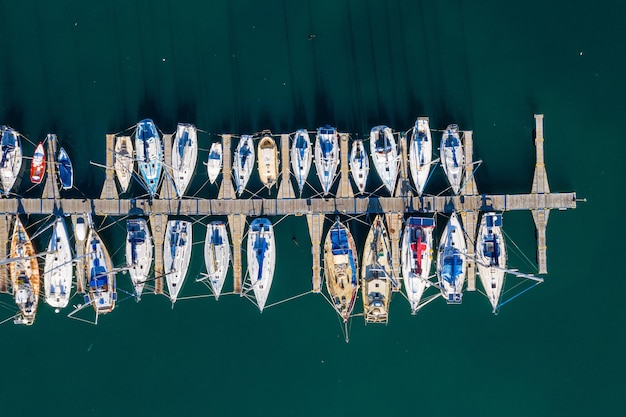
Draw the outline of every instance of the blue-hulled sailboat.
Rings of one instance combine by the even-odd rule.
[[[66,190],[73,188],[73,169],[71,161],[65,149],[61,147],[58,153],[58,158],[57,156],[59,178],[62,188]]]
[[[154,123],[151,119],[144,119],[137,124],[135,135],[135,146],[139,169],[147,190],[151,197],[155,197],[161,176],[163,160],[163,153],[161,137]]]

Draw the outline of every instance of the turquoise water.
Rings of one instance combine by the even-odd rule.
[[[495,317],[480,293],[467,294],[458,308],[434,302],[413,318],[401,296],[393,299],[389,326],[364,326],[359,317],[352,323],[350,344],[345,344],[335,314],[320,296],[310,295],[259,313],[254,305],[235,296],[179,302],[173,310],[165,297],[145,296],[139,305],[126,300],[96,327],[72,321],[42,305],[35,326],[27,328],[5,324],[0,329],[0,349],[5,359],[0,369],[0,408],[2,415],[311,415],[400,415],[555,416],[622,415],[620,396],[626,388],[624,310],[618,238],[625,232],[621,219],[624,145],[619,130],[625,109],[623,71],[626,61],[622,30],[625,5],[617,1],[550,3],[545,2],[377,1],[81,2],[0,2],[3,18],[0,28],[0,119],[37,143],[54,130],[72,157],[78,173],[77,186],[85,195],[98,196],[105,173],[88,161],[105,162],[104,135],[125,129],[148,116],[165,132],[173,132],[178,121],[191,121],[206,132],[200,139],[204,149],[218,132],[252,133],[266,128],[278,133],[329,123],[363,137],[377,123],[408,130],[418,115],[428,115],[435,129],[453,122],[474,131],[475,158],[485,161],[476,174],[480,192],[512,193],[529,191],[534,167],[533,113],[545,113],[546,163],[552,191],[574,191],[589,201],[570,212],[552,212],[548,227],[548,269],[547,282],[509,304]],[[310,289],[310,262],[305,218],[293,217],[276,226],[279,257],[270,303]],[[533,223],[529,213],[505,213],[507,234],[533,259],[535,247]],[[122,245],[123,223],[101,233],[112,249]],[[190,191],[209,198],[218,192],[197,178]],[[190,277],[203,270],[199,243],[193,255]],[[182,295],[203,294],[203,287],[187,282]],[[429,193],[444,189],[444,177],[436,174]],[[19,191],[27,195],[39,194],[24,182]],[[365,230],[354,225],[357,240],[365,238]],[[197,243],[204,237],[199,224],[195,229]],[[128,288],[127,276],[119,276],[120,287]],[[528,268],[521,259],[511,259],[522,268]],[[44,235],[35,244],[45,246]],[[292,244],[295,236],[303,249]]]

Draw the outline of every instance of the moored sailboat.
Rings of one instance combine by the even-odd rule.
[[[274,274],[276,251],[273,226],[269,220],[265,218],[256,218],[250,225],[248,233],[247,250],[247,260],[251,286],[253,290],[257,304],[262,313],[265,306],[272,283]]]
[[[63,308],[67,306],[70,300],[73,275],[73,260],[68,233],[65,221],[62,217],[57,217],[52,229],[52,235],[50,239],[45,260],[43,278],[44,291],[46,303],[57,309]]]
[[[153,258],[153,241],[146,220],[139,218],[127,219],[127,233],[125,249],[126,263],[128,267],[128,271],[134,288],[136,301],[139,301],[146,282],[149,276]]]
[[[156,191],[160,181],[163,161],[163,153],[161,136],[158,131],[154,123],[151,119],[145,119],[137,123],[135,135],[135,145],[137,158],[140,172],[146,188],[151,197],[156,196]]]
[[[428,217],[410,217],[407,221],[404,229],[401,246],[402,266],[402,273],[405,285],[407,297],[411,307],[412,314],[415,314],[420,307],[420,303],[423,294],[429,284],[429,277],[432,263],[433,243],[433,231],[435,226],[435,222],[434,218]]]
[[[34,184],[40,184],[42,181],[45,174],[46,164],[46,156],[43,144],[41,141],[37,146],[33,155],[33,158],[31,162],[30,175],[31,182]]]
[[[221,142],[214,142],[211,146],[209,152],[206,164],[208,177],[211,184],[215,183],[216,180],[222,170],[223,160],[223,150]]]
[[[230,246],[226,224],[221,221],[213,221],[207,227],[207,231],[205,239],[204,256],[205,263],[207,270],[207,279],[214,295],[217,301],[221,293],[227,274],[231,257]]]
[[[310,138],[308,132],[304,129],[300,129],[295,132],[294,139],[291,150],[291,159],[292,169],[299,188],[300,193],[301,195],[310,170],[313,155],[312,151]]]
[[[269,189],[276,184],[278,176],[279,165],[278,156],[278,152],[276,144],[274,140],[269,134],[265,134],[260,141],[258,145],[258,169],[261,182]]]
[[[0,180],[4,193],[7,194],[11,191],[19,174],[22,163],[22,148],[20,136],[18,132],[10,127],[3,125],[0,129]]]
[[[361,272],[361,284],[365,323],[388,323],[388,318],[389,308],[392,292],[392,265],[389,241],[386,229],[381,216],[379,214],[374,220],[366,239],[363,254]]]
[[[14,298],[17,305],[20,311],[20,317],[14,321],[17,324],[33,325],[38,305],[40,285],[40,273],[35,251],[33,244],[18,216],[16,216],[14,228],[11,243],[9,270]]]
[[[188,221],[176,220],[169,220],[167,224],[163,251],[164,255],[164,271],[168,288],[169,297],[172,303],[175,303],[177,299],[187,273],[192,250],[192,223]]]
[[[250,178],[253,168],[255,156],[254,146],[252,138],[250,135],[242,135],[235,151],[233,167],[237,191],[237,195],[241,196]]]
[[[329,193],[336,176],[338,166],[340,162],[339,153],[339,148],[336,129],[328,125],[318,128],[317,133],[315,149],[315,164],[318,177],[322,186],[323,196]]]
[[[464,233],[460,222],[456,213],[453,212],[444,230],[440,241],[437,258],[437,274],[439,286],[443,297],[448,304],[460,304],[462,301],[462,292],[467,270],[466,253],[466,243]]]
[[[506,248],[502,228],[502,215],[491,212],[483,214],[479,228],[478,235],[476,242],[476,263],[482,285],[495,313],[497,312],[504,283],[506,263]]]
[[[182,197],[186,191],[193,176],[197,160],[198,143],[197,140],[197,128],[192,124],[178,123],[176,132],[174,136],[172,154],[172,174],[176,193],[178,198]]]
[[[57,160],[58,164],[58,170],[59,178],[62,188],[66,190],[73,188],[73,169],[71,161],[67,152],[62,146],[59,151]]]
[[[391,128],[381,125],[372,128],[370,132],[370,141],[371,153],[374,165],[384,185],[392,196],[393,194],[398,173],[398,168],[399,160],[396,142]]]
[[[424,189],[429,176],[432,158],[432,139],[428,118],[418,118],[412,130],[409,148],[409,164],[413,182],[420,197],[423,193]]]
[[[331,303],[344,322],[348,321],[354,307],[358,292],[359,285],[358,280],[358,271],[357,267],[358,263],[356,245],[354,240],[348,228],[337,219],[327,234],[324,246],[324,270],[326,285],[330,298]]]
[[[352,145],[350,156],[350,170],[352,174],[352,177],[360,193],[364,193],[369,172],[369,158],[367,154],[362,140],[355,140]]]
[[[459,129],[456,124],[451,124],[446,129],[443,134],[440,146],[440,156],[443,169],[450,184],[454,194],[459,194],[464,170],[464,158],[463,147],[460,138]]]
[[[88,293],[86,297],[92,305],[96,313],[96,317],[101,314],[105,314],[113,311],[117,299],[116,284],[116,274],[113,270],[112,262],[106,247],[93,226],[91,226],[85,244],[85,271],[88,278]]]
[[[116,176],[120,185],[122,194],[128,190],[132,177],[134,169],[134,151],[132,142],[130,136],[121,136],[116,138],[114,158],[114,165]]]

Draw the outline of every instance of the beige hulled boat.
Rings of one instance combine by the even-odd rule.
[[[389,306],[392,293],[391,256],[388,235],[381,216],[376,216],[368,235],[364,246],[361,273],[361,282],[364,311],[364,316],[366,323],[388,323],[388,318]]]
[[[9,270],[15,301],[20,310],[21,317],[14,321],[18,324],[32,325],[34,322],[38,303],[40,287],[40,273],[34,247],[23,225],[16,215],[15,224],[12,237],[10,257],[13,261],[9,263]]]
[[[265,134],[258,145],[258,168],[261,181],[269,190],[277,183],[279,165],[278,158],[278,152],[276,144],[272,137],[268,134]]]
[[[347,322],[352,312],[358,293],[358,265],[356,245],[354,240],[348,228],[338,220],[333,225],[327,235],[324,246],[324,269],[326,286],[333,306],[344,322]]]

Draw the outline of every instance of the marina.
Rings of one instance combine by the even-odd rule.
[[[477,258],[474,254],[480,214],[530,209],[535,223],[537,240],[537,268],[540,274],[547,274],[546,226],[550,211],[574,209],[578,201],[574,192],[552,193],[548,184],[543,152],[543,115],[535,115],[536,166],[531,192],[526,194],[479,194],[473,175],[473,131],[461,131],[453,124],[444,131],[444,138],[454,131],[452,148],[442,151],[455,173],[451,180],[453,193],[435,196],[423,193],[429,176],[415,173],[432,171],[431,155],[423,156],[423,149],[434,149],[427,118],[420,118],[408,133],[396,132],[385,126],[373,128],[382,135],[377,146],[371,141],[372,153],[381,151],[382,159],[378,162],[372,157],[386,189],[383,195],[363,193],[368,170],[355,170],[356,163],[369,162],[363,143],[329,126],[318,129],[314,162],[322,190],[312,197],[297,198],[293,187],[301,196],[311,167],[312,143],[306,131],[276,135],[266,131],[259,135],[220,135],[221,140],[212,144],[208,155],[210,180],[215,182],[221,169],[218,198],[213,199],[183,195],[196,166],[199,142],[195,134],[186,132],[180,125],[177,134],[160,134],[152,121],[146,118],[136,128],[141,131],[135,142],[140,172],[131,175],[134,164],[131,136],[107,134],[105,138],[106,155],[104,184],[99,198],[64,198],[60,195],[54,158],[47,159],[47,175],[41,198],[24,198],[11,194],[0,200],[0,238],[7,242],[14,216],[19,214],[40,215],[62,214],[72,216],[76,242],[76,291],[88,294],[97,314],[112,311],[117,300],[115,270],[101,241],[92,228],[88,238],[79,236],[77,226],[88,216],[126,217],[130,214],[149,218],[149,229],[135,223],[129,226],[128,264],[143,270],[133,282],[139,300],[144,282],[152,280],[155,294],[164,294],[164,278],[173,305],[184,282],[191,251],[191,223],[167,218],[226,216],[230,238],[225,230],[207,232],[204,255],[213,295],[218,299],[230,262],[233,269],[233,293],[244,295],[252,289],[260,311],[264,309],[273,277],[274,263],[280,261],[280,248],[274,248],[274,232],[270,221],[262,218],[248,234],[247,265],[251,283],[245,283],[242,253],[248,217],[306,216],[312,254],[311,293],[321,293],[325,266],[321,259],[336,259],[346,265],[346,250],[322,257],[322,248],[329,229],[325,221],[367,214],[376,218],[377,228],[372,234],[369,255],[351,254],[354,272],[361,265],[360,284],[345,276],[340,279],[351,286],[345,294],[358,294],[357,289],[361,284],[366,321],[387,323],[391,294],[401,291],[402,283],[414,293],[407,295],[413,314],[433,297],[421,298],[430,285],[438,287],[449,303],[460,303],[462,291],[476,291]],[[428,241],[429,252],[421,251],[422,240],[415,231],[401,246],[403,225],[407,217],[425,215],[452,215],[454,234],[441,238],[444,243],[454,241],[455,251],[440,247],[441,262],[423,257],[438,249],[435,242]],[[255,164],[269,197],[243,194]],[[129,180],[142,176],[147,196],[134,198],[119,198],[117,179],[121,193],[127,193]],[[336,310],[344,321],[348,319],[355,302],[347,296]],[[10,288],[6,268],[0,268],[0,291],[8,292]],[[501,287],[499,282],[489,298],[496,313]],[[48,155],[56,155],[56,140],[49,138],[45,143]],[[348,229],[344,235],[337,234],[329,247],[351,239]],[[385,285],[380,297],[371,294],[367,286]],[[439,284],[429,276],[430,264],[437,264]],[[147,237],[149,247],[142,256],[137,250]],[[0,260],[7,257],[7,245],[0,245]],[[358,145],[358,159],[350,149],[350,143]],[[434,223],[419,220],[431,233]],[[154,267],[151,262],[152,243],[154,247]],[[254,140],[258,140],[257,163]],[[428,265],[428,271],[421,271],[421,265]],[[220,247],[224,241],[233,247]],[[357,179],[355,171],[366,177]]]

